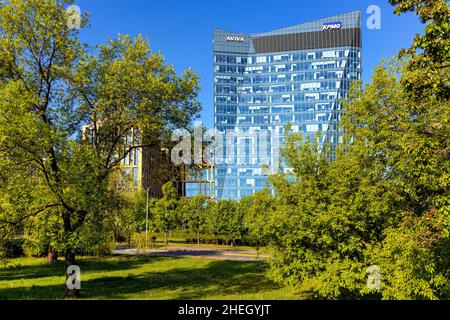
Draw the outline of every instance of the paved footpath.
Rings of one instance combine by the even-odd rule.
[[[256,250],[248,249],[225,248],[202,246],[170,246],[169,246],[137,252],[137,249],[123,248],[117,248],[114,252],[114,254],[123,255],[138,255],[161,256],[187,257],[191,257],[222,260],[243,261],[253,261],[257,260],[256,255]],[[261,255],[258,260],[264,260],[268,256]]]

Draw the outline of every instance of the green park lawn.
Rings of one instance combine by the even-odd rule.
[[[81,291],[83,299],[188,299],[246,299],[250,300],[269,299],[303,299],[307,296],[292,289],[279,286],[267,278],[264,271],[260,271],[256,262],[227,261],[195,258],[167,257],[124,257],[115,256],[106,258],[80,258],[77,263],[81,269]],[[0,299],[62,299],[65,286],[65,271],[63,261],[50,265],[42,258],[16,258],[0,265]]]

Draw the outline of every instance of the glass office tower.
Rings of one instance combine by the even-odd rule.
[[[292,131],[302,132],[305,138],[314,139],[320,130],[321,134],[320,143],[329,143],[333,148],[342,141],[339,126],[341,105],[340,101],[348,95],[350,82],[361,79],[361,12],[351,12],[345,14],[256,35],[237,33],[218,29],[214,30],[214,87],[215,129],[224,134],[222,150],[227,161],[216,160],[216,199],[237,199],[265,188],[268,173],[278,171],[280,160],[279,153],[284,141],[286,127],[290,123]]]

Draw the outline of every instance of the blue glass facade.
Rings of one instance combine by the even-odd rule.
[[[216,163],[216,199],[237,199],[261,190],[265,187],[269,169],[273,172],[278,170],[280,148],[283,144],[286,126],[290,124],[293,131],[303,133],[305,137],[314,138],[318,131],[322,132],[321,143],[328,142],[333,147],[341,142],[339,123],[341,106],[339,101],[347,96],[350,82],[361,79],[361,12],[353,12],[258,35],[242,34],[214,29],[214,91],[215,129],[225,134],[223,153],[229,158],[223,163]]]

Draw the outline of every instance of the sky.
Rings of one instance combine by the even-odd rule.
[[[255,34],[299,24],[359,9],[362,13],[363,31],[363,79],[365,83],[369,82],[373,69],[384,59],[396,55],[401,48],[409,47],[415,34],[422,33],[424,27],[413,13],[399,16],[393,14],[393,7],[388,4],[388,0],[268,0],[226,0],[222,1],[212,0],[90,0],[78,0],[74,3],[79,6],[82,12],[88,12],[90,16],[89,27],[80,31],[81,40],[93,46],[105,43],[108,39],[116,38],[118,34],[128,34],[134,37],[141,34],[148,38],[153,51],[162,53],[166,58],[167,63],[173,65],[178,73],[188,68],[195,70],[200,77],[201,90],[199,99],[202,104],[201,120],[208,127],[213,128],[213,61],[212,34],[214,27],[237,32]],[[381,30],[371,30],[367,28],[366,21],[372,15],[366,12],[370,5],[378,5],[381,9]]]

